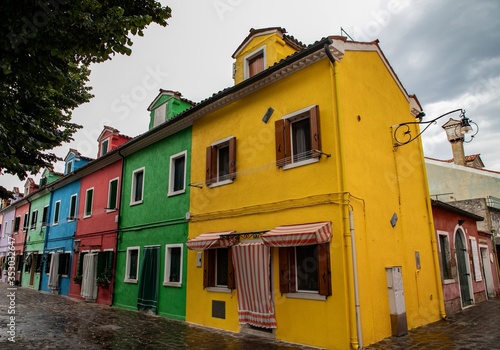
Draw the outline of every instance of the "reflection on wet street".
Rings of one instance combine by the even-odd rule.
[[[0,349],[132,349],[161,349],[282,350],[313,349],[308,347],[276,341],[271,339],[209,329],[162,317],[147,315],[139,312],[79,301],[60,296],[22,288],[10,291],[5,283],[0,283]],[[412,330],[405,336],[387,338],[378,343],[366,347],[365,350],[434,350],[438,349],[449,350],[485,350],[500,349],[500,299],[496,298],[477,304],[449,317],[446,321],[440,321]],[[16,335],[11,335],[10,316],[15,316],[13,329]],[[8,314],[9,310],[15,310],[15,314]],[[16,343],[8,341],[12,336]]]
[[[9,304],[7,285],[0,282],[0,349],[168,349],[201,349],[294,350],[307,348],[269,339],[209,329],[192,325],[187,323],[127,310],[70,299],[65,297],[18,287],[15,293],[15,343],[9,341],[8,326],[10,316],[7,311]]]

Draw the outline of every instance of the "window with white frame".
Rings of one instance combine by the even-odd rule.
[[[154,109],[154,114],[153,127],[155,127],[166,121],[166,117],[167,103],[165,103],[161,105]]]
[[[32,213],[31,218],[31,230],[35,230],[37,225],[38,214],[38,210],[34,210]]]
[[[182,284],[182,267],[183,245],[181,244],[172,244],[166,245],[165,254],[165,266],[164,281],[164,285],[180,287]]]
[[[73,194],[70,198],[70,205],[68,217],[68,221],[73,221],[76,219],[77,213],[77,194]]]
[[[331,277],[330,266],[329,243],[320,244],[290,247],[279,247],[279,261],[280,289],[281,293],[307,293],[327,296],[331,295]]]
[[[42,227],[47,226],[49,218],[48,219],[49,206],[45,206],[43,209],[42,216]]]
[[[130,203],[131,205],[143,203],[144,189],[144,181],[145,169],[143,166],[142,168],[134,170],[132,174],[132,183]]]
[[[71,173],[73,170],[73,161],[68,161],[65,166],[65,175]]]
[[[453,280],[451,264],[451,258],[452,260],[450,246],[448,233],[443,231],[438,231],[439,245],[439,254],[441,269],[441,276],[444,281],[449,280]]]
[[[244,75],[245,79],[249,78],[263,71],[266,67],[265,58],[266,54],[266,50],[265,45],[244,57]]]
[[[319,109],[317,105],[313,105],[282,117],[282,119],[275,122],[276,152],[276,158],[277,166],[285,168],[300,165],[307,164],[318,161],[320,155],[321,147],[319,124]]]
[[[93,196],[94,188],[91,188],[86,190],[85,205],[84,218],[89,217],[92,215],[93,200]]]
[[[128,247],[127,250],[126,262],[126,266],[125,277],[124,282],[133,283],[137,283],[138,278],[139,264],[139,253],[140,247]]]
[[[23,229],[22,227],[23,232],[26,232],[28,230],[29,224],[29,214],[27,211],[24,215],[23,222]]]
[[[234,277],[234,269],[232,261],[232,251],[230,247],[226,248],[208,249],[204,250],[204,260],[203,264],[204,268],[203,277],[203,284],[204,288],[215,287],[219,287],[231,289],[236,289],[236,283]]]
[[[209,186],[214,186],[230,183],[236,178],[236,137],[228,137],[228,138],[215,142],[206,149],[206,184]]]
[[[109,143],[109,137],[101,142],[100,151],[100,156],[103,156],[108,153]]]
[[[57,225],[59,222],[60,215],[60,211],[61,201],[56,201],[55,203],[54,210],[53,225]]]
[[[16,216],[14,226],[14,231],[16,235],[19,231],[21,218],[20,216]]]
[[[109,211],[113,211],[117,209],[118,188],[118,178],[117,178],[110,180],[108,190],[108,195],[107,208],[105,208]]]
[[[186,182],[186,156],[187,152],[184,151],[173,155],[170,157],[169,184],[168,196],[179,194],[185,192]]]

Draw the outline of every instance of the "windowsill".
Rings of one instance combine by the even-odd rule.
[[[443,284],[453,284],[457,282],[453,279],[445,279],[444,281],[443,279]]]
[[[124,279],[124,282],[127,283],[137,284],[137,279]]]
[[[315,293],[308,293],[302,292],[298,292],[296,293],[287,293],[285,294],[287,298],[296,299],[301,299],[314,300],[325,301],[327,297],[326,296]]]
[[[176,287],[182,287],[182,283],[180,282],[163,282],[163,286]]]
[[[83,218],[84,219],[86,219],[92,217],[92,214],[88,215],[84,215]]]
[[[118,211],[117,210],[117,208],[113,208],[115,209],[106,209],[106,213],[110,213]]]
[[[58,225],[58,221],[57,223],[53,223],[52,226],[57,226]],[[42,228],[44,227],[43,225]]]
[[[211,188],[217,187],[233,183],[233,180],[228,179],[228,180],[219,181],[215,183],[209,185],[208,187]]]
[[[133,202],[130,202],[130,206],[138,205],[143,203],[143,200],[139,201]]]
[[[283,170],[286,170],[298,167],[315,163],[319,162],[319,158],[311,158],[309,159],[289,164],[283,166]]]
[[[167,195],[168,197],[175,196],[180,194],[184,194],[186,192],[184,188],[183,190],[181,190],[173,192],[169,192]]]
[[[231,293],[231,289],[230,289],[226,287],[207,287],[206,290],[210,292],[230,293]]]

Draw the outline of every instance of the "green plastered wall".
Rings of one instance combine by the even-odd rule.
[[[26,234],[25,253],[34,252],[41,254],[44,252],[45,240],[47,226],[42,226],[42,216],[44,207],[49,205],[50,199],[50,192],[37,198],[32,201],[29,213],[29,226]],[[25,264],[24,262],[22,271],[23,275],[21,284],[24,288],[30,286],[30,272],[25,272]],[[32,283],[33,288],[38,290],[40,286],[41,274],[45,272],[42,265],[42,269],[41,273],[34,273],[33,284]],[[31,216],[34,210],[38,211],[37,225],[35,230],[31,229]],[[49,219],[51,213],[49,209]]]
[[[185,245],[183,246],[182,263],[182,287],[163,286],[165,266],[165,244],[185,244],[188,236],[186,214],[189,210],[191,147],[191,128],[187,128],[167,138],[148,146],[124,159],[124,168],[122,188],[121,209],[116,267],[116,277],[113,306],[137,310],[138,283],[128,283],[124,281],[125,277],[127,247],[140,247],[139,260],[140,264],[144,251],[144,246],[160,245],[160,262],[159,285],[158,314],[167,317],[184,320],[185,316],[186,292],[186,261],[187,253]],[[186,150],[186,187],[184,193],[168,197],[170,163],[170,157]],[[132,171],[144,167],[144,195],[142,204],[130,205]]]

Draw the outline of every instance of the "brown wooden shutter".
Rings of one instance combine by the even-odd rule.
[[[229,140],[229,178],[230,180],[234,180],[236,176],[236,138],[234,137]]]
[[[312,150],[317,150],[321,151],[321,139],[320,135],[319,116],[319,108],[317,105],[310,109],[310,120],[311,142],[311,146]],[[316,152],[313,151],[312,154],[313,157],[318,157],[321,155]]]
[[[230,246],[228,249],[227,247],[228,253],[228,289],[235,289],[236,287],[236,283],[235,279],[234,268],[232,258],[232,250]]]
[[[276,165],[279,167],[283,167],[286,163],[285,158],[286,160],[286,151],[285,146],[286,148],[285,131],[285,120],[277,120],[275,123],[275,131],[276,153]]]
[[[203,286],[204,288],[211,287],[215,286],[215,251],[216,250],[213,249],[209,250],[204,250],[203,273]]]
[[[248,67],[249,77],[251,77],[260,72],[264,70],[264,59],[263,52],[255,57],[252,58],[248,60]]]
[[[288,248],[282,247],[283,248],[278,248],[279,252],[279,277],[280,293],[290,293],[290,274],[288,254]]]
[[[319,294],[327,296],[331,295],[331,273],[330,264],[329,243],[323,244],[318,244],[318,282]]]
[[[207,186],[211,184],[213,182],[212,175],[212,148],[210,145],[206,150],[206,184]]]

